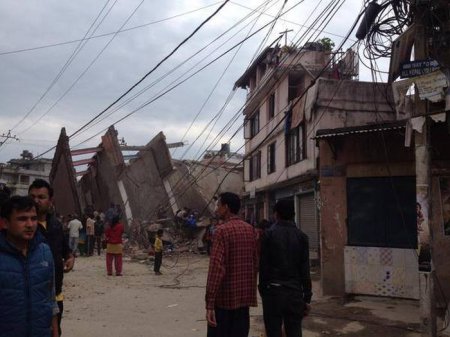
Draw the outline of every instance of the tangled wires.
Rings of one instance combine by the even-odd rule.
[[[374,22],[365,39],[365,45],[364,56],[369,59],[377,59],[383,57],[390,57],[392,44],[393,40],[405,30],[412,22],[412,18],[410,10],[411,6],[411,0],[388,0],[379,6],[381,6],[375,22]],[[366,3],[367,6],[368,1]]]

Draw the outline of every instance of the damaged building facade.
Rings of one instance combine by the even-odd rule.
[[[129,227],[134,224],[149,223],[157,220],[161,210],[171,219],[177,210],[186,207],[192,210],[196,210],[206,216],[210,216],[214,206],[212,200],[220,181],[224,180],[219,190],[231,190],[237,193],[242,192],[242,169],[232,169],[223,164],[204,164],[191,161],[182,161],[172,159],[164,134],[160,132],[144,146],[128,146],[119,142],[117,131],[112,125],[101,138],[101,143],[95,148],[67,151],[68,143],[59,143],[53,164],[52,181],[56,192],[63,187],[71,191],[76,197],[59,202],[58,209],[69,210],[78,210],[82,213],[90,209],[104,212],[113,204],[118,205],[122,211],[122,221]],[[76,172],[73,167],[80,164],[88,165],[84,171]],[[88,158],[72,161],[72,156],[91,155]],[[69,177],[64,170],[72,164],[68,171],[74,173]],[[122,154],[131,151],[135,154],[129,155]]]

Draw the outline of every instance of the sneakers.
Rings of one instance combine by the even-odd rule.
[[[158,271],[159,272],[155,272],[155,275],[162,275],[162,273]]]

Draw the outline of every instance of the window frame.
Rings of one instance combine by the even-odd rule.
[[[259,133],[260,129],[260,113],[259,108],[249,120],[250,124],[250,138],[253,138]]]
[[[275,114],[275,101],[276,103],[275,96],[275,92],[273,92],[269,97],[268,102],[267,100],[268,108],[268,120],[270,120],[274,118]]]
[[[276,172],[276,141],[267,146],[267,174],[270,174]]]
[[[257,151],[254,155],[250,157],[249,166],[249,179],[250,181],[254,181],[261,178],[261,151]]]
[[[305,126],[303,122],[296,127],[290,130],[285,136],[285,143],[286,163],[286,167],[288,167],[306,159],[306,137]]]

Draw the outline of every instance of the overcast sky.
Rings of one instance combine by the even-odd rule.
[[[31,1],[1,0],[0,6],[0,134],[10,131],[20,139],[8,142],[0,148],[0,163],[19,156],[23,149],[29,149],[35,156],[55,145],[62,127],[66,128],[69,135],[103,110],[147,73],[193,31],[197,26],[217,9],[223,1],[207,0],[101,0],[49,0]],[[277,22],[269,38],[265,41],[270,26],[254,36],[246,42],[169,93],[143,108],[115,126],[128,145],[143,145],[161,130],[165,133],[168,143],[181,141],[194,117],[201,110],[200,115],[185,139],[191,145],[209,121],[224,106],[235,82],[249,65],[260,44],[269,45],[283,30],[292,29],[287,39],[298,38],[305,29],[331,1],[305,0]],[[101,143],[100,135],[85,143],[78,145],[158,95],[192,67],[200,62],[189,75],[271,20],[285,1],[235,0],[230,2],[192,38],[124,99],[151,85],[144,93],[93,127],[70,140],[71,148],[91,147]],[[364,0],[347,0],[322,33],[309,34],[309,41],[328,36],[338,45],[361,10]],[[239,110],[245,101],[245,91],[238,88],[205,144],[209,144],[214,137]],[[185,154],[186,148],[176,150],[175,157],[191,158],[206,146],[200,147],[204,142],[206,134]],[[235,28],[199,54],[164,78],[160,78],[236,24]],[[238,23],[254,9],[264,4],[265,15],[253,15],[244,22]],[[231,149],[235,151],[243,144],[242,131],[231,142]],[[220,141],[226,142],[242,123],[241,117]],[[86,36],[97,36],[118,31],[122,27],[127,31],[90,39],[84,44],[77,41]],[[290,0],[285,4],[285,11],[299,2]],[[355,42],[353,33],[351,38],[346,47]],[[52,159],[53,151],[44,156]],[[81,46],[81,50],[74,55],[74,50]],[[361,79],[370,79],[363,72]],[[46,47],[25,51],[19,50]]]

